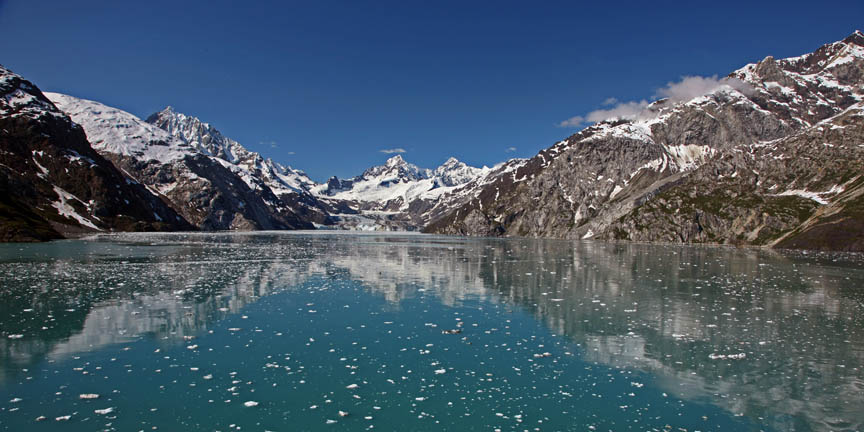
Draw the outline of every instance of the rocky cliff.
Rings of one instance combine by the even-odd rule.
[[[812,53],[779,61],[771,57],[739,69],[698,94],[683,98],[670,97],[654,102],[632,116],[614,118],[592,125],[547,149],[506,174],[488,178],[473,193],[477,196],[428,224],[425,231],[450,234],[555,237],[767,245],[784,247],[864,250],[862,187],[864,171],[864,35],[857,31],[844,40],[824,46]]]
[[[98,154],[91,146],[82,128],[61,111],[32,83],[0,65],[0,241],[38,241],[91,232],[114,231],[139,231],[192,229],[188,222],[142,185],[126,177],[111,163]]]
[[[197,227],[204,230],[313,229],[315,223],[327,223],[328,211],[305,190],[312,182],[303,173],[265,159],[223,135],[216,129],[194,117],[175,112],[171,107],[153,115],[145,122],[131,114],[96,102],[54,93],[47,93],[50,99],[84,128],[95,149],[130,176],[164,198],[174,209]]]

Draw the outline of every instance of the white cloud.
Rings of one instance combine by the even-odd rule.
[[[575,116],[563,121],[558,124],[559,127],[577,127],[584,123],[586,119],[582,116]]]
[[[650,103],[645,100],[637,101],[623,102],[619,103],[612,108],[596,110],[589,113],[585,117],[587,121],[593,123],[614,118],[627,119],[632,119],[637,117]]]
[[[670,82],[655,92],[654,97],[668,99],[671,104],[689,101],[697,97],[703,96],[724,88],[736,90],[746,95],[752,94],[753,88],[745,82],[735,78],[719,78],[715,75],[710,77],[690,76],[683,76],[679,82]],[[613,119],[635,119],[639,117],[650,117],[656,114],[646,112],[645,108],[650,104],[647,100],[623,102],[619,102],[616,98],[610,97],[603,102],[602,106],[612,106],[611,108],[594,110],[583,116],[572,117],[559,123],[559,127],[577,127],[586,122],[593,123]]]
[[[401,153],[405,153],[406,151],[405,149],[401,148],[395,148],[391,149],[384,149],[378,150],[382,153],[388,154]]]
[[[509,153],[514,152],[518,149],[517,148],[512,146],[505,149],[505,153]]]
[[[276,148],[278,147],[278,143],[275,141],[271,140],[268,140],[264,141],[260,141],[259,144],[268,146],[272,148]]]
[[[661,98],[667,98],[674,103],[688,101],[694,98],[709,94],[717,90],[725,87],[730,88],[746,93],[750,86],[739,79],[733,78],[729,79],[725,78],[720,79],[715,75],[710,77],[690,76],[683,76],[679,82],[669,82],[665,87],[658,89],[655,95]]]

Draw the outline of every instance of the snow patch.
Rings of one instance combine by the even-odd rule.
[[[75,200],[85,205],[85,203],[73,195],[54,185],[54,192],[59,196],[59,201],[52,203],[52,207],[56,209],[60,215],[68,218],[75,219],[80,224],[96,230],[102,230],[96,226],[96,225],[86,218],[78,214],[74,208],[69,203],[70,201]]]

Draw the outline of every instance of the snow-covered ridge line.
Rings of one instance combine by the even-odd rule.
[[[305,193],[317,184],[303,172],[280,164],[270,159],[263,158],[260,154],[247,149],[238,142],[225,136],[219,131],[196,117],[177,112],[170,106],[148,117],[147,122],[164,130],[171,135],[187,143],[201,154],[215,158],[233,165],[232,171],[236,171],[250,186],[260,181],[267,185],[277,196],[292,193]]]
[[[83,127],[92,146],[97,151],[132,157],[144,161],[154,160],[164,164],[183,158],[188,155],[194,154],[194,150],[185,142],[127,112],[93,101],[57,93],[45,92],[44,94],[61,110],[70,116],[72,120]]]
[[[216,129],[194,117],[179,113],[169,107],[150,117],[151,122],[147,122],[127,112],[93,101],[56,93],[44,93],[60,110],[71,116],[72,120],[83,127],[92,145],[97,151],[132,157],[143,162],[154,161],[163,164],[169,164],[187,157],[210,157],[236,174],[252,189],[257,189],[265,184],[277,195],[305,192],[315,184],[305,173],[282,165],[248,150],[239,143],[224,136]]]
[[[433,200],[489,173],[491,169],[487,167],[478,168],[469,166],[452,157],[434,170],[421,168],[404,160],[401,156],[397,155],[388,159],[385,164],[367,169],[362,175],[346,180],[340,180],[334,177],[326,184],[319,185],[312,189],[313,194],[323,198],[329,198],[349,201],[385,203],[400,199],[402,209],[407,207],[411,202],[418,199]]]

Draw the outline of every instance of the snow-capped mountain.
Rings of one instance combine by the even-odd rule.
[[[435,178],[440,185],[446,187],[451,187],[466,184],[475,179],[480,177],[490,170],[486,167],[482,168],[477,168],[469,166],[453,157],[450,157],[445,163],[438,167],[431,173],[431,177]]]
[[[198,118],[179,113],[169,106],[163,110],[150,116],[146,121],[166,131],[171,135],[182,140],[201,153],[226,162],[233,167],[240,168],[236,171],[253,189],[256,184],[253,178],[262,180],[277,195],[306,192],[316,184],[303,172],[264,158],[259,154],[248,150],[239,143],[227,137],[207,123],[203,122]]]
[[[826,45],[812,53],[779,61],[770,56],[758,63],[747,65],[695,95],[670,92],[671,96],[654,102],[635,115],[599,122],[544,150],[507,175],[487,176],[485,185],[476,190],[476,197],[428,225],[427,231],[479,235],[520,235],[557,237],[735,243],[863,249],[864,143],[862,104],[864,97],[864,35],[857,31],[844,40]],[[831,245],[815,242],[813,232],[824,230],[828,221],[856,234]]]
[[[402,209],[416,199],[432,199],[456,186],[467,183],[487,172],[488,168],[477,168],[468,166],[452,157],[434,170],[424,169],[405,161],[401,155],[390,157],[383,165],[371,167],[359,176],[343,181],[333,176],[326,184],[317,186],[312,191],[319,195],[352,201],[384,203],[391,208],[394,201],[398,201]]]
[[[59,109],[33,84],[0,65],[0,192],[0,241],[29,241],[50,239],[78,233],[119,230],[128,231],[190,229],[190,225],[173,210],[142,186],[128,179],[110,162],[98,154],[87,141],[84,131]]]
[[[471,167],[451,157],[442,165],[434,169],[424,169],[405,161],[401,156],[397,155],[390,158],[382,165],[369,168],[359,176],[345,180],[332,177],[327,183],[319,185],[310,190],[323,200],[345,202],[353,211],[348,214],[334,214],[337,225],[343,228],[354,229],[387,229],[416,230],[425,225],[429,220],[428,208],[434,206],[442,196],[452,193],[461,186],[485,175],[491,169]]]
[[[56,226],[84,229],[178,229],[186,220],[202,229],[282,229],[324,227],[356,229],[401,229],[467,235],[495,235],[751,244],[789,247],[864,250],[864,34],[856,32],[845,39],[798,57],[777,60],[772,57],[745,66],[720,79],[697,78],[686,85],[665,88],[662,100],[637,105],[642,109],[594,124],[529,158],[508,160],[493,167],[473,168],[453,158],[434,169],[422,169],[397,155],[351,179],[334,178],[318,185],[301,171],[277,163],[248,150],[203,121],[167,108],[144,121],[123,111],[94,102],[57,94],[42,95],[33,85],[0,68],[0,117],[4,147],[0,156],[5,208],[11,208],[15,224],[34,238],[57,236]],[[105,189],[119,178],[122,182],[113,193]],[[6,228],[6,239],[18,235]]]
[[[47,96],[85,130],[95,149],[124,171],[128,176],[161,196],[189,221],[202,229],[271,229],[312,228],[314,222],[323,223],[327,220],[326,212],[315,207],[317,203],[304,189],[314,183],[301,172],[282,166],[249,151],[199,119],[178,113],[168,108],[150,117],[150,124],[129,113],[96,102],[50,92]]]

